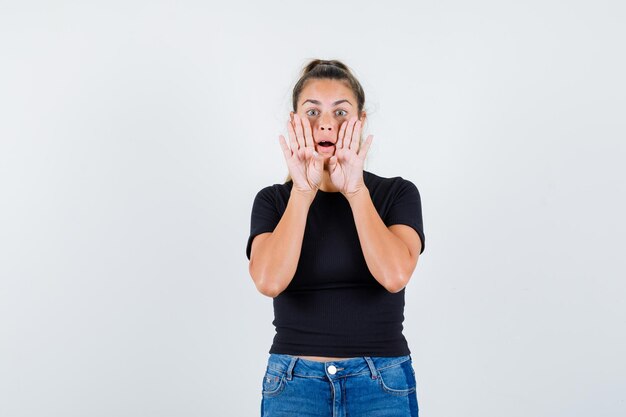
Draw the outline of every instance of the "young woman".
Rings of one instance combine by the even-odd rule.
[[[246,250],[250,274],[258,290],[273,299],[275,334],[262,384],[261,417],[284,416],[418,416],[418,407],[415,372],[407,342],[403,334],[404,290],[425,247],[420,196],[415,184],[401,177],[382,178],[362,168],[373,138],[371,134],[363,143],[361,136],[362,126],[366,119],[363,89],[346,65],[338,61],[313,60],[305,68],[293,91],[293,111],[288,122],[289,146],[282,135],[278,138],[290,173],[286,182],[265,187],[258,192],[253,203],[250,234]]]

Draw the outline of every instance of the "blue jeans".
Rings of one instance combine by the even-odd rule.
[[[415,374],[410,355],[391,357],[358,357],[335,361],[320,362],[303,359],[291,355],[271,353],[269,358],[262,385],[261,417],[314,416],[343,417],[347,416],[372,417],[418,417],[418,405]]]

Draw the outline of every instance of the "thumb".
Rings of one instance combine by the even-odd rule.
[[[313,163],[314,167],[318,170],[320,169],[320,166],[321,164],[323,169],[323,161],[322,163],[323,158],[318,152],[314,150],[313,153]]]
[[[331,174],[334,170],[337,164],[337,157],[338,156],[334,155],[329,159],[329,171]]]

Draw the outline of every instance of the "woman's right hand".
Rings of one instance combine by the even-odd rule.
[[[314,146],[314,140],[309,122],[306,118],[302,119],[297,114],[293,113],[293,120],[287,122],[290,141],[290,146],[288,147],[284,137],[279,134],[279,139],[293,184],[292,190],[314,195],[317,191],[322,181],[323,177],[324,164],[323,157],[316,152]]]

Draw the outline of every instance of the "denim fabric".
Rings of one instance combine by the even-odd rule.
[[[391,357],[359,357],[336,361],[321,362],[302,359],[292,355],[271,353],[269,358],[262,384],[261,417],[313,416],[344,417],[418,417],[418,404],[415,373],[410,355]]]

